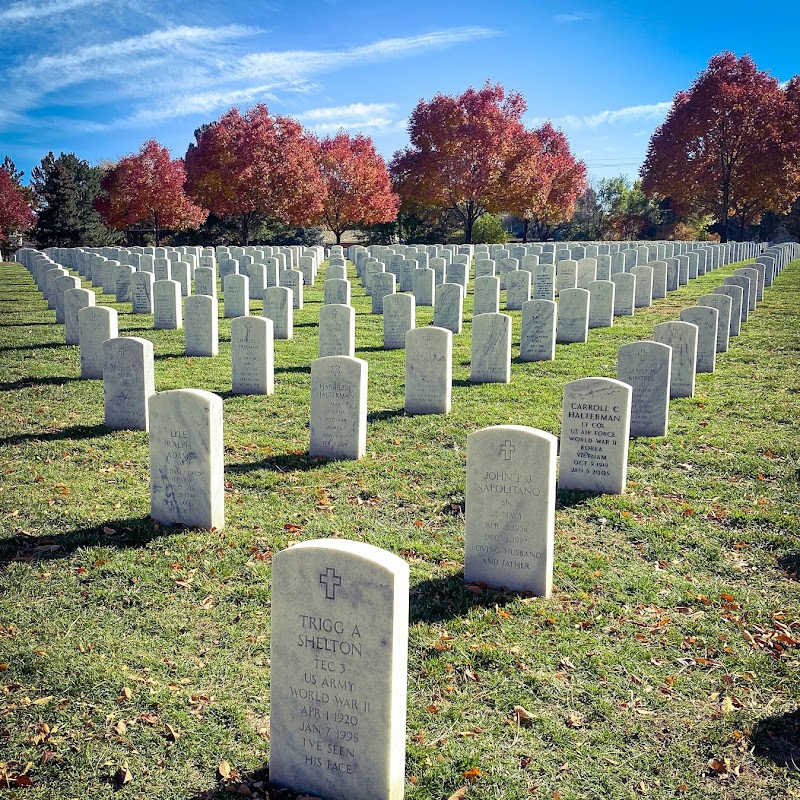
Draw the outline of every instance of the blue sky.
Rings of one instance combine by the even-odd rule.
[[[231,107],[265,102],[273,113],[290,115],[321,135],[345,129],[370,135],[386,159],[407,143],[407,117],[417,102],[439,93],[456,94],[487,79],[523,93],[529,108],[524,120],[532,127],[549,118],[567,134],[574,152],[587,163],[591,177],[636,176],[652,132],[663,119],[675,92],[688,87],[714,54],[727,49],[752,56],[758,66],[784,82],[800,70],[800,2],[779,0],[768,3],[700,2],[559,2],[416,0],[293,0],[4,0],[0,5],[0,158],[7,153],[27,175],[49,150],[72,152],[92,163],[119,159],[153,136],[182,157],[198,126],[216,119]]]

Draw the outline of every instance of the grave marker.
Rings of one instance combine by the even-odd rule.
[[[617,380],[598,377],[591,377],[568,382],[564,388],[562,423],[560,444],[559,489],[572,490],[585,490],[609,494],[623,494],[625,487],[627,468],[631,405],[631,387]]]
[[[152,394],[148,402],[150,458],[151,518],[162,524],[177,524],[207,529],[224,527],[224,472],[222,398],[210,392],[196,389],[178,389]]]
[[[104,367],[103,372],[104,406],[104,423],[107,428],[116,429],[148,430],[148,419],[147,408],[148,398],[155,393],[153,342],[137,337],[118,337],[106,340],[103,344]]]
[[[271,395],[274,391],[274,337],[272,320],[259,316],[245,316],[232,319],[231,326],[232,390],[234,394],[255,395]]]
[[[555,359],[555,353],[557,318],[557,306],[554,301],[542,299],[529,300],[523,305],[522,314],[520,349],[520,361],[546,361]]]
[[[452,332],[448,329],[430,326],[410,330],[406,335],[405,372],[405,412],[411,414],[449,414],[451,409],[452,377]]]
[[[341,304],[327,304],[320,307],[319,322],[319,357],[334,356],[347,356],[354,357],[355,351],[355,309],[349,305]]]
[[[359,459],[366,454],[367,384],[368,366],[366,361],[346,356],[330,356],[313,360],[311,367],[310,450],[311,457],[319,456],[337,459]]]
[[[218,355],[218,305],[215,298],[207,295],[190,295],[185,302],[185,352],[186,356],[211,357]]]
[[[630,436],[662,437],[667,435],[670,391],[671,346],[651,341],[639,341],[620,346],[618,353],[617,379],[631,387],[632,391],[630,422]]]
[[[675,321],[670,321],[657,324],[653,327],[653,340],[672,347],[672,353],[670,383],[670,398],[690,397],[694,395],[696,369],[697,343],[698,330],[696,325],[687,322]]]
[[[550,597],[552,586],[557,439],[554,435],[532,428],[513,425],[487,427],[467,436],[467,472],[465,524],[465,581]]]
[[[405,778],[406,700],[409,614],[409,567],[401,558],[363,542],[326,539],[302,542],[273,556],[272,582],[269,782],[332,800],[402,800]]]
[[[104,357],[103,343],[107,340],[118,337],[118,315],[116,310],[105,306],[89,305],[78,309],[78,315],[81,375],[81,379],[103,379]]]
[[[472,322],[471,357],[470,382],[475,383],[509,383],[511,375],[511,350],[512,318],[508,315],[497,313],[485,313],[474,316]]]

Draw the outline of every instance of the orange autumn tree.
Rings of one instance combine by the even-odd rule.
[[[501,85],[487,82],[479,91],[471,87],[457,97],[438,94],[430,101],[420,101],[412,113],[409,123],[410,146],[394,155],[390,167],[394,184],[404,201],[425,208],[453,209],[463,223],[466,242],[471,242],[474,223],[484,214],[504,210],[504,192],[503,177],[513,150],[514,139],[522,131],[521,117],[527,107],[521,93],[506,92]]]
[[[340,243],[342,234],[349,228],[361,228],[395,219],[400,203],[399,197],[393,192],[385,161],[376,151],[371,139],[362,135],[351,136],[341,130],[336,136],[324,138],[319,145],[318,164],[325,187],[322,217],[328,227],[336,236],[336,244]]]
[[[133,225],[150,224],[154,232],[156,245],[160,244],[160,235],[163,230],[183,230],[197,227],[206,219],[207,212],[187,198],[184,189],[186,174],[183,159],[171,159],[169,150],[153,138],[144,143],[137,153],[123,157],[116,165],[108,170],[101,182],[102,193],[95,202],[95,206],[107,224],[119,230],[129,230]]]
[[[791,98],[774,77],[759,70],[748,55],[738,58],[730,51],[713,57],[689,90],[677,93],[665,122],[653,133],[641,174],[645,193],[658,199],[670,197],[675,212],[709,214],[717,220],[721,241],[728,241],[731,231],[731,219],[736,218],[741,239],[747,225],[757,223],[766,211],[785,212],[800,192],[800,147],[797,133],[791,131]]]
[[[311,224],[322,212],[322,199],[325,189],[316,160],[318,148],[316,140],[302,129],[301,125],[288,117],[272,116],[265,104],[258,104],[244,114],[232,108],[218,120],[197,130],[186,154],[187,188],[191,197],[218,216],[231,215],[239,218],[241,227],[241,244],[248,244],[252,224],[261,216],[300,226]]]
[[[0,253],[4,253],[12,245],[11,241],[15,235],[23,234],[31,229],[36,223],[36,217],[29,206],[23,189],[15,183],[12,177],[5,168],[0,168]]]
[[[540,240],[547,238],[554,228],[572,217],[577,199],[586,189],[586,165],[572,154],[566,136],[549,122],[536,129],[519,131],[514,138],[504,177],[503,209],[523,220],[523,242],[527,241],[529,230],[532,224]]]

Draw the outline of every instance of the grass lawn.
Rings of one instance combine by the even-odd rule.
[[[400,554],[412,568],[405,797],[413,800],[464,798],[704,798],[762,800],[800,795],[800,259],[784,270],[711,375],[698,375],[695,398],[671,401],[669,437],[631,441],[627,491],[622,497],[561,493],[556,514],[554,593],[548,600],[464,587],[463,550],[466,436],[483,426],[516,423],[559,434],[563,385],[579,376],[615,376],[617,347],[650,336],[654,324],[671,319],[740,265],[718,269],[608,329],[590,331],[589,344],[557,345],[555,362],[513,363],[511,385],[469,385],[470,321],[454,339],[452,415],[408,417],[403,412],[404,353],[382,350],[382,322],[353,280],[357,355],[369,362],[368,456],[358,463],[309,459],[310,364],[317,353],[322,284],[306,289],[305,309],[295,312],[295,340],[275,342],[276,392],[268,398],[231,395],[230,321],[220,320],[220,355],[213,359],[185,357],[182,331],[152,331],[152,317],[131,315],[129,304],[118,304],[120,333],[154,341],[156,389],[203,388],[224,397],[227,526],[222,532],[160,527],[149,520],[147,434],[104,428],[102,382],[79,380],[79,348],[63,345],[64,333],[21,264],[0,266],[0,795],[43,800],[107,797],[200,799],[231,791],[281,798],[264,783],[269,747],[271,555],[293,543],[327,536],[361,540]],[[416,324],[430,324],[433,310],[420,308]],[[511,311],[518,353],[520,313]],[[465,320],[471,319],[472,293],[465,301]]]

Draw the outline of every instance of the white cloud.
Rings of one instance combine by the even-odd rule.
[[[348,105],[313,109],[293,115],[299,121],[317,121],[322,122],[345,117],[352,118],[361,118],[376,114],[386,113],[397,106],[393,103],[357,103]]]
[[[90,80],[95,81],[128,76],[156,68],[166,63],[172,63],[188,51],[197,51],[197,55],[202,55],[202,48],[220,44],[259,33],[260,29],[236,25],[229,25],[218,28],[179,26],[102,44],[87,45],[64,53],[29,59],[14,71],[20,76],[30,80],[38,80],[41,91],[50,91]]]
[[[54,16],[87,6],[96,6],[105,0],[51,0],[51,2],[43,2],[39,0],[25,0],[14,4],[5,9],[0,11],[0,24],[18,24],[39,19],[48,19]]]
[[[378,130],[389,130],[394,124],[393,119],[381,117],[375,117],[363,120],[351,119],[343,119],[329,122],[314,124],[306,127],[314,133],[321,134],[335,133],[342,129],[349,130],[361,130],[365,129]]]
[[[408,56],[423,50],[435,49],[496,35],[496,31],[483,27],[465,27],[414,36],[385,39],[364,46],[341,50],[315,51],[294,51],[255,53],[246,56],[238,63],[238,76],[262,77],[269,76],[297,80],[308,75],[331,71],[353,64]]]
[[[579,22],[591,19],[596,15],[580,11],[576,12],[563,14],[558,14],[553,17],[554,21],[560,24]]]
[[[595,114],[582,116],[568,115],[550,120],[555,126],[578,129],[588,128],[593,129],[606,124],[614,124],[618,122],[629,122],[647,119],[662,120],[671,106],[671,102],[660,102],[652,104],[631,106],[619,109],[602,111]],[[545,118],[536,118],[531,120],[531,124],[538,125],[545,121]]]

